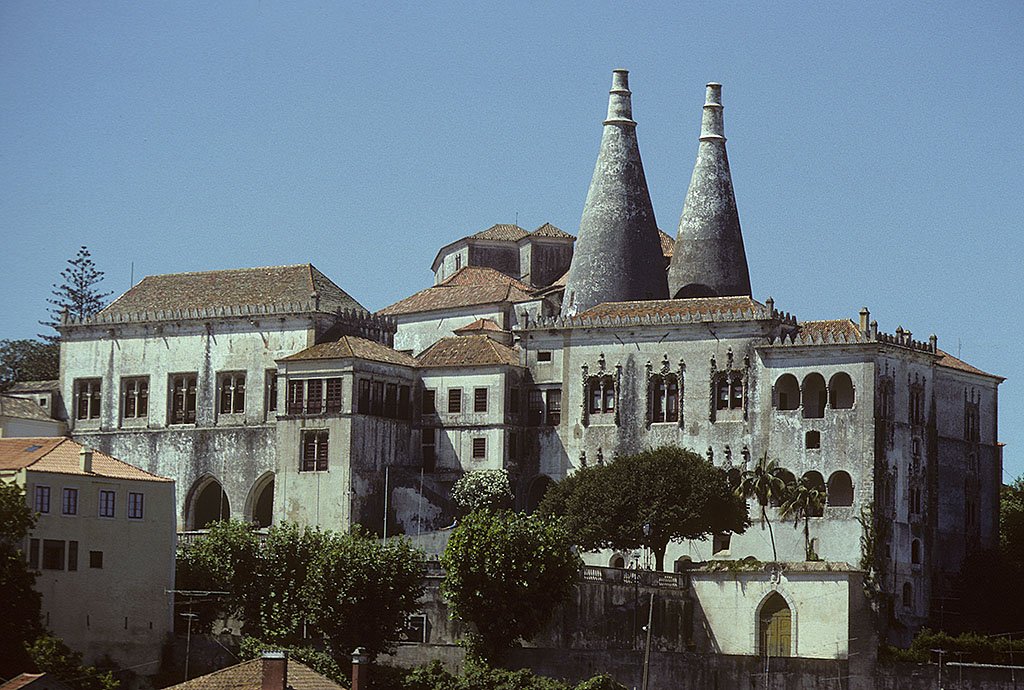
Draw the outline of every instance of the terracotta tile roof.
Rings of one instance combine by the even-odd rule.
[[[131,313],[255,305],[275,305],[304,304],[310,301],[314,291],[320,295],[320,311],[333,312],[342,309],[366,311],[361,305],[311,264],[194,272],[147,276],[104,309],[100,314]]]
[[[799,323],[799,334],[831,341],[839,336],[843,336],[848,340],[857,339],[860,335],[857,324],[848,319],[804,321]]]
[[[136,480],[170,482],[174,480],[146,472],[139,468],[95,450],[93,452],[92,474],[81,471],[79,453],[83,446],[67,438],[0,438],[0,470],[19,470],[25,468],[46,472]]]
[[[491,319],[485,319],[481,318],[467,325],[454,330],[455,334],[468,334],[481,331],[500,332],[505,332],[496,322]]]
[[[411,356],[403,352],[397,351],[383,344],[359,337],[353,336],[343,336],[336,341],[320,343],[299,352],[283,358],[278,361],[294,361],[339,359],[354,358],[412,367],[417,367],[417,361]]]
[[[514,224],[496,224],[485,230],[476,233],[470,236],[471,238],[478,239],[505,241],[517,241],[529,235],[527,231],[519,226]]]
[[[34,690],[70,690],[70,686],[64,683],[53,676],[46,673],[23,673],[0,685],[0,690],[19,690],[23,689]]]
[[[545,223],[530,234],[531,236],[542,237],[547,237],[567,239],[571,239],[575,240],[575,237],[570,234],[565,232],[549,223]]]
[[[59,391],[59,380],[46,380],[44,381],[26,381],[14,382],[7,388],[7,392],[28,392],[51,391]]]
[[[941,366],[969,373],[997,379],[1002,381],[1006,378],[985,372],[950,354],[940,349],[936,352],[940,357],[937,364]]]
[[[0,416],[22,419],[53,421],[47,412],[33,400],[4,395],[0,395]]]
[[[424,290],[380,310],[377,314],[389,316],[487,304],[512,303],[533,300],[532,290],[528,285],[494,269],[482,267],[469,266],[461,269],[440,284]]]
[[[260,690],[262,683],[262,658],[252,659],[176,685],[170,686],[165,690]],[[287,689],[292,690],[345,690],[342,686],[319,674],[295,659],[287,659]]]
[[[433,344],[418,356],[420,367],[480,366],[491,365],[501,365],[520,366],[518,352],[513,349],[496,342],[485,335],[470,335],[445,338]]]
[[[673,257],[675,240],[670,235],[659,229],[659,234],[662,253],[665,257],[669,258]]]
[[[756,311],[765,309],[763,305],[749,297],[739,296],[735,297],[717,297],[625,302],[612,302],[599,304],[579,314],[578,317],[634,317],[655,316],[666,317],[690,314],[694,315],[717,312],[729,312],[738,313],[749,310]]]

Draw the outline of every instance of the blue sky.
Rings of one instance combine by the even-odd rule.
[[[120,293],[143,274],[312,262],[370,309],[382,307],[430,284],[429,263],[441,245],[496,223],[516,221],[530,230],[547,221],[575,233],[595,160],[612,68],[629,68],[641,149],[659,225],[674,236],[695,154],[705,82],[722,81],[728,145],[755,295],[805,319],[852,317],[866,304],[885,332],[902,325],[922,340],[934,331],[941,347],[1009,380],[1001,387],[1000,418],[1007,477],[1023,473],[1024,361],[1013,348],[1021,290],[1024,136],[1024,3],[846,3],[428,3],[254,2],[96,3],[0,2],[0,338],[33,337],[63,262],[85,243],[106,275],[105,288]]]

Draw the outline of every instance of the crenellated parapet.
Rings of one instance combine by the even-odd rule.
[[[614,328],[640,326],[680,325],[696,323],[747,322],[757,321],[774,322],[781,326],[798,327],[797,318],[791,314],[751,301],[752,306],[742,309],[706,307],[690,308],[684,305],[674,308],[670,299],[666,302],[634,303],[622,303],[623,307],[619,313],[614,312],[615,303],[601,306],[609,309],[596,308],[595,313],[585,313],[574,316],[553,316],[524,321],[513,329],[517,331],[540,330],[557,330],[577,328]],[[635,308],[636,304],[651,306]]]
[[[931,334],[927,342],[914,340],[910,331],[899,327],[891,334],[878,331],[877,321],[867,322],[868,312],[866,308],[861,311],[861,319],[859,325],[849,320],[809,321],[800,323],[797,330],[788,332],[784,331],[779,335],[769,338],[768,346],[785,347],[797,347],[831,345],[868,344],[873,343],[899,347],[930,354],[938,354],[937,337]]]

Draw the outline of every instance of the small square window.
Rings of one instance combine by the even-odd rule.
[[[99,490],[99,497],[98,515],[101,517],[108,517],[113,518],[116,514],[115,510],[116,494],[114,490]]]
[[[448,412],[453,414],[457,413],[461,413],[462,390],[457,388],[455,389],[449,389],[448,394]]]
[[[476,437],[472,439],[472,457],[475,459],[482,459],[486,457],[486,437]]]
[[[50,512],[50,487],[46,486],[36,486],[34,493],[34,511],[38,513],[47,514]]]
[[[77,515],[78,511],[78,488],[64,488],[62,494],[62,515]]]
[[[474,412],[487,412],[488,394],[488,388],[474,388]]]
[[[538,351],[537,356],[537,362],[552,362],[552,351]]]
[[[103,551],[89,551],[89,564],[90,568],[99,569],[103,568]]]
[[[137,492],[129,492],[128,497],[128,513],[127,517],[130,519],[142,519],[144,514],[143,511],[143,506],[144,494]]]

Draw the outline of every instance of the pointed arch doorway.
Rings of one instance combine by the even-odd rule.
[[[784,597],[777,592],[773,592],[763,602],[758,616],[759,634],[759,652],[760,656],[781,657],[788,657],[792,655],[792,612]]]

